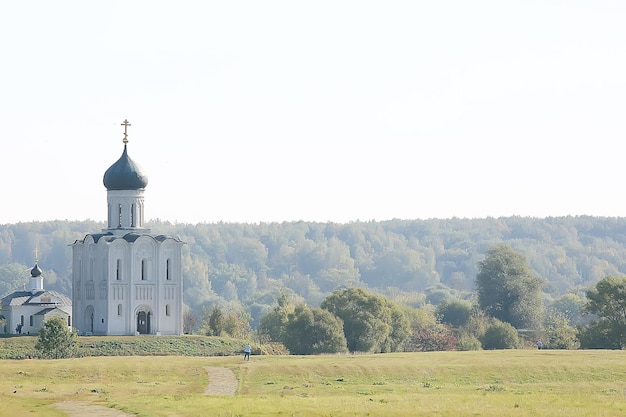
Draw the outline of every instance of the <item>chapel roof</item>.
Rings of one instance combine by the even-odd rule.
[[[71,299],[65,295],[56,291],[48,290],[42,290],[34,293],[30,291],[16,291],[8,295],[1,299],[0,305],[5,306],[37,305],[43,306],[51,304],[65,306],[71,306],[72,304]],[[41,297],[46,297],[49,296],[51,300],[56,299],[60,301],[59,303],[47,302],[41,302]]]
[[[37,277],[41,276],[43,272],[36,262],[36,264],[31,270],[31,277]]]
[[[60,309],[56,307],[49,307],[51,308],[46,308],[34,314],[36,316],[40,316],[38,315],[44,316],[51,312],[55,311],[55,310],[66,315],[67,313]]]

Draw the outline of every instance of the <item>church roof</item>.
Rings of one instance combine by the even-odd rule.
[[[48,305],[52,304],[54,305],[71,306],[72,303],[70,298],[58,292],[49,290],[41,290],[43,291],[38,291],[33,294],[31,291],[16,291],[8,295],[1,299],[0,305],[5,306],[38,305]]]
[[[124,143],[124,149],[121,157],[111,166],[106,171],[103,178],[103,182],[107,190],[138,190],[143,189],[147,186],[148,180],[148,176],[141,167],[128,156],[127,145]]]
[[[43,271],[41,269],[38,265],[37,262],[34,267],[31,270],[31,277],[37,277],[41,276]]]
[[[49,308],[46,308],[34,314],[35,316],[42,315],[44,316],[49,313],[56,310],[59,312],[64,313],[62,314],[67,315],[67,313],[62,310],[57,308],[58,307],[53,307]]]
[[[169,236],[161,234],[160,235],[156,235],[145,233],[143,234],[130,232],[122,236],[117,236],[109,232],[105,233],[101,233],[86,235],[93,237],[94,243],[98,243],[102,239],[106,242],[111,242],[117,239],[123,239],[128,242],[131,243],[135,242],[138,238],[146,236],[150,237],[160,242],[162,242],[168,239],[173,239],[179,242],[181,241],[180,237]],[[74,243],[84,243],[84,239],[82,240],[78,240]]]

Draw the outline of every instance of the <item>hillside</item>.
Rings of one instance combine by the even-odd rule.
[[[580,292],[607,275],[623,276],[626,271],[626,218],[578,217],[533,218],[518,217],[473,219],[394,220],[381,222],[323,223],[293,222],[250,224],[175,224],[155,220],[147,225],[154,233],[175,235],[187,242],[184,249],[185,304],[197,312],[214,302],[241,306],[251,314],[254,323],[274,302],[281,290],[310,305],[316,305],[333,290],[348,286],[364,286],[397,299],[409,300],[411,304],[436,303],[450,296],[468,297],[473,289],[478,262],[490,247],[503,243],[526,255],[533,270],[546,280],[545,292],[547,300],[571,292]],[[33,265],[35,248],[39,249],[39,264],[44,271],[47,288],[71,294],[71,243],[87,234],[100,231],[106,225],[93,221],[52,221],[0,225],[0,294],[4,295],[28,283],[28,269]]]
[[[187,335],[182,337],[171,336],[165,337],[143,336],[79,336],[75,357],[104,356],[227,356],[240,355],[245,345],[245,341],[223,337],[212,337]],[[33,358],[37,357],[39,353],[35,348],[37,336],[1,336],[0,341],[0,360]],[[255,346],[255,354],[284,354],[286,350],[277,344],[268,344],[260,346]]]

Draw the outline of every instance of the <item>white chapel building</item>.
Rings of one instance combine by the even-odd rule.
[[[0,318],[4,318],[4,325],[0,329],[0,334],[7,334],[12,333],[36,335],[46,320],[52,317],[60,317],[67,323],[68,327],[72,326],[72,301],[66,296],[58,292],[44,289],[44,277],[37,261],[35,261],[35,266],[31,269],[30,286],[29,290],[16,291],[0,299]]]
[[[184,244],[179,238],[152,234],[144,226],[144,192],[148,182],[148,177],[139,165],[129,157],[127,149],[128,140],[127,129],[130,124],[125,120],[122,124],[125,128],[123,141],[124,147],[121,157],[105,171],[103,182],[107,190],[108,227],[99,233],[90,234],[72,244],[73,255],[72,276],[73,286],[72,307],[74,326],[82,334],[105,335],[134,335],[138,334],[183,335],[183,301],[182,248]]]

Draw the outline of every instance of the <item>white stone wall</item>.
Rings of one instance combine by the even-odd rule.
[[[139,331],[151,334],[178,335],[183,334],[182,321],[183,304],[182,295],[182,242],[169,237],[160,242],[153,235],[142,235],[133,242],[129,242],[121,237],[107,243],[103,237],[96,245],[90,235],[82,243],[73,245],[73,259],[74,309],[75,323],[81,334],[91,331],[90,314],[93,309],[93,334],[124,335],[133,335]],[[141,312],[150,315],[150,329],[138,327],[137,315]]]
[[[0,314],[7,320],[7,334],[15,334],[15,328],[22,320],[22,316],[24,317],[22,330],[22,334],[36,335],[43,324],[43,316],[37,316],[35,315],[48,306],[42,305],[23,305],[21,306],[5,306]],[[73,325],[72,307],[68,306],[57,306],[51,305],[48,307],[55,307],[69,315]],[[30,325],[32,315],[33,325]]]

